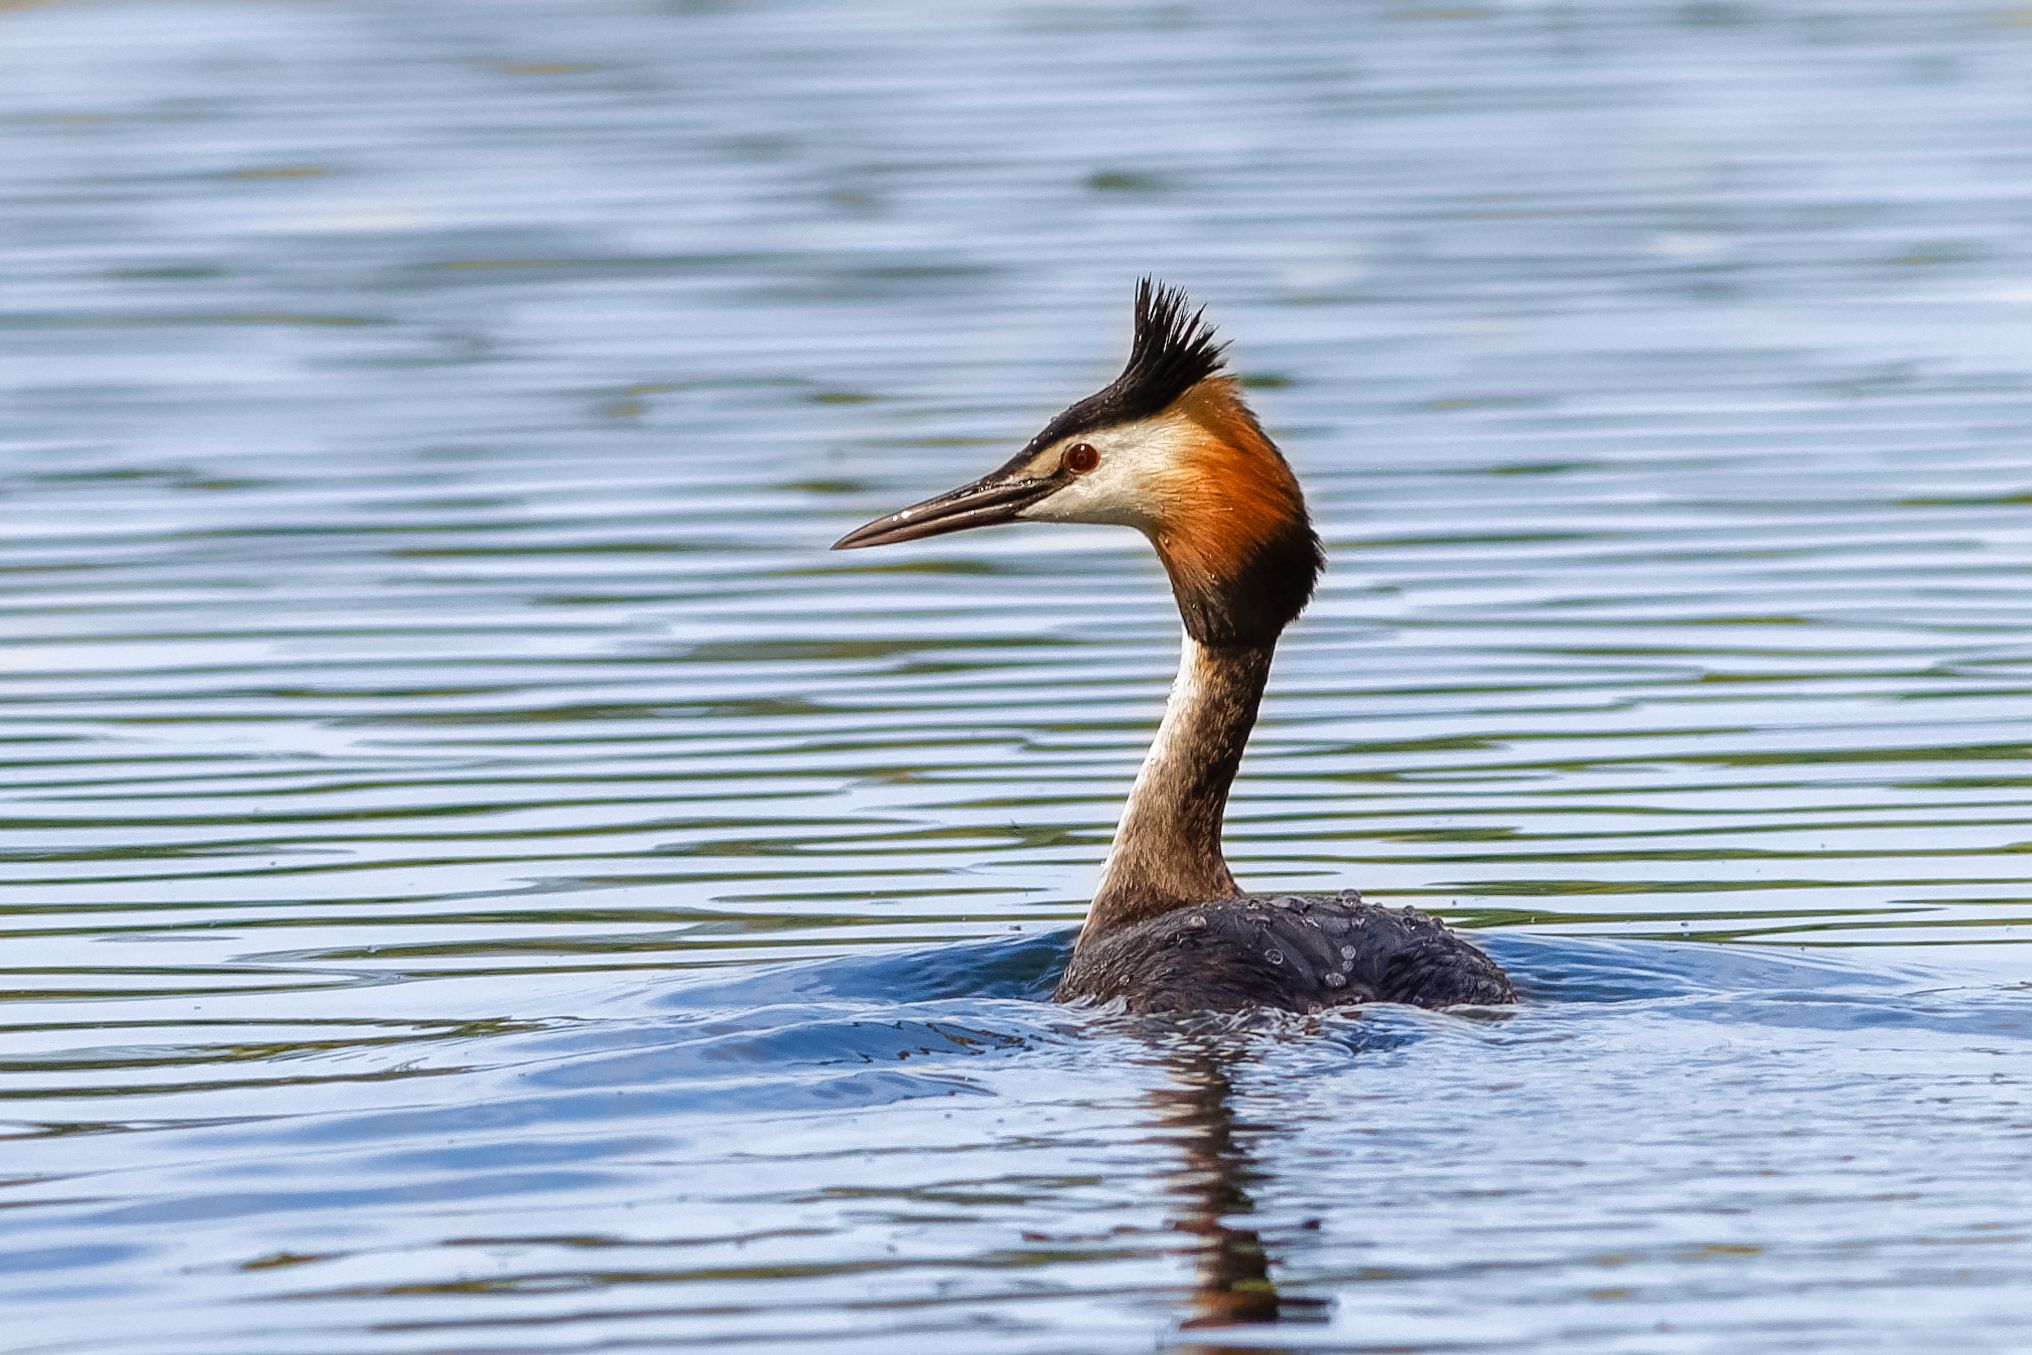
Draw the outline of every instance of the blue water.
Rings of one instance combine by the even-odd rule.
[[[2032,884],[2032,100],[2032,22],[2013,8],[1955,3],[965,6],[361,0],[0,4],[0,843],[0,1349],[11,1355],[408,1355],[704,1349],[900,1352],[1395,1351],[1692,1352],[2023,1351],[2032,1303]],[[823,549],[848,526],[988,470],[1121,360],[1132,280],[1149,270],[1207,302],[1263,415],[1304,480],[1332,558],[1322,593],[1285,645],[1230,818],[1230,858],[1256,889],[1360,888],[1472,927],[1519,981],[1517,1011],[1155,1022],[1046,1004],[1176,657],[1159,570],[1131,536],[1040,526],[845,557]]]

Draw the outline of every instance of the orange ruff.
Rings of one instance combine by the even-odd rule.
[[[1191,453],[1153,485],[1157,524],[1152,539],[1177,578],[1207,589],[1233,577],[1267,544],[1305,520],[1303,498],[1295,477],[1240,396],[1233,378],[1208,377],[1187,390],[1166,414],[1192,424]]]

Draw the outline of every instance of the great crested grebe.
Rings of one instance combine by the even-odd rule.
[[[1254,896],[1241,892],[1221,852],[1225,804],[1263,695],[1276,640],[1308,602],[1325,559],[1293,473],[1223,370],[1223,344],[1180,292],[1145,279],[1137,288],[1133,350],[1115,382],[1057,415],[1010,461],[982,479],[864,525],[837,541],[835,550],[885,545],[1018,520],[1125,525],[1145,533],[1168,573],[1185,629],[1181,664],[1161,724],[1122,815],[1099,885],[1056,995],[1058,1001],[1122,999],[1130,1010],[1184,1012],[1267,1006],[1301,1011],[1387,1000],[1428,1007],[1514,1002],[1512,986],[1492,960],[1422,912],[1365,904],[1357,894]]]

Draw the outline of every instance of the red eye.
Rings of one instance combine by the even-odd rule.
[[[1100,454],[1092,445],[1084,443],[1077,443],[1067,449],[1063,456],[1062,463],[1063,467],[1072,474],[1081,475],[1088,473],[1097,467],[1100,461]]]

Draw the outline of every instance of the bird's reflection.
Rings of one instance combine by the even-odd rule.
[[[1256,1145],[1268,1128],[1237,1122],[1230,1068],[1239,1053],[1214,1044],[1195,1044],[1168,1050],[1162,1058],[1172,1082],[1149,1093],[1165,1138],[1183,1150],[1183,1160],[1168,1180],[1173,1197],[1184,1207],[1171,1226],[1197,1240],[1193,1312],[1181,1324],[1185,1329],[1203,1331],[1238,1325],[1270,1323],[1318,1316],[1322,1301],[1281,1295],[1273,1273],[1275,1261],[1256,1230],[1242,1225],[1256,1209],[1249,1190],[1266,1176],[1255,1160]],[[1221,1346],[1201,1344],[1186,1349],[1213,1353]]]

